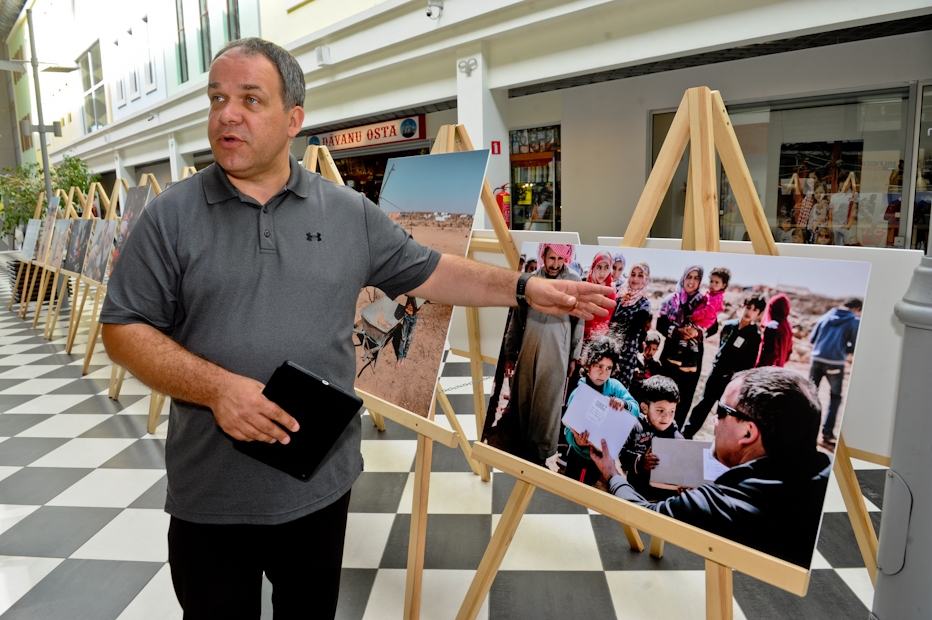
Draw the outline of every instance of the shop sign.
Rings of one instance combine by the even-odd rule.
[[[313,135],[309,137],[308,144],[327,146],[330,151],[342,150],[418,140],[422,140],[426,138],[424,115],[418,115],[354,128],[349,128],[327,133]]]

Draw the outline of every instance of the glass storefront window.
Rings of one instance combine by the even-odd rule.
[[[396,152],[362,156],[353,156],[346,152],[339,152],[333,153],[335,163],[345,183],[349,186],[364,194],[375,204],[379,204],[379,197],[385,172],[385,167],[388,159],[396,157],[405,157],[430,154],[428,149],[415,149]]]
[[[880,247],[905,247],[907,211],[903,209],[904,165],[908,132],[908,88],[887,91],[744,106],[729,106],[729,114],[767,218],[778,242],[812,243]],[[688,151],[675,175],[651,234],[658,236],[678,236],[682,230]],[[727,180],[719,165],[720,238],[732,240],[746,239],[746,230]],[[673,119],[673,112],[653,115],[652,151],[655,159]]]
[[[535,230],[556,231],[561,230],[561,191],[560,126],[550,126],[510,131],[511,195],[511,228],[517,230]]]
[[[917,159],[917,173],[915,185],[915,197],[912,221],[912,247],[919,249],[926,250],[928,246],[930,219],[930,207],[932,207],[932,86],[925,86],[922,92]]]

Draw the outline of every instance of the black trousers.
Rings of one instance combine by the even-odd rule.
[[[186,620],[214,619],[235,620],[256,620],[260,617],[262,577],[263,571],[273,586],[272,600],[275,620],[333,618],[336,611],[350,492],[324,509],[293,521],[278,525],[223,525],[191,523],[172,517],[168,533],[169,560],[174,588]]]
[[[686,439],[692,439],[694,435],[698,432],[706,420],[713,406],[719,399],[733,376],[733,372],[726,375],[716,372],[714,367],[707,380],[702,398],[692,410],[687,425],[682,431]]]

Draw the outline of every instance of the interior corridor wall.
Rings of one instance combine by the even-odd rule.
[[[595,243],[599,235],[622,235],[629,221],[645,184],[650,166],[650,117],[652,111],[676,108],[687,88],[704,85],[721,92],[726,103],[787,99],[834,91],[906,85],[909,81],[932,80],[932,32],[917,33],[717,64],[562,90],[562,138],[563,230],[578,231],[583,243]]]

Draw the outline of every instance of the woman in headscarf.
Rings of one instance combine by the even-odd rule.
[[[689,412],[700,375],[699,368],[684,368],[673,360],[681,358],[675,354],[679,347],[685,347],[690,339],[698,339],[698,359],[702,359],[704,350],[702,330],[689,324],[691,315],[703,298],[700,287],[704,269],[698,265],[691,265],[685,269],[674,291],[663,300],[658,317],[657,330],[666,337],[660,359],[664,374],[675,381],[680,391],[680,399],[675,416],[678,427],[682,427]]]
[[[617,253],[613,256],[612,269],[612,276],[614,284],[614,287],[618,292],[626,280],[624,273],[626,263],[626,259],[622,253]]]
[[[650,276],[650,269],[647,263],[640,262],[632,266],[628,278],[618,291],[616,298],[616,306],[609,325],[613,337],[618,340],[620,353],[618,366],[614,376],[626,387],[630,384],[636,365],[636,359],[645,336],[650,327],[652,319],[650,303],[645,295]]]
[[[600,251],[595,254],[589,272],[587,279],[588,282],[609,287],[613,287],[612,267],[612,257],[610,253],[605,251]],[[584,335],[584,340],[589,340],[590,338],[607,332],[611,315],[601,316],[595,315],[594,318],[585,322]],[[607,296],[614,301],[617,298],[614,292]]]
[[[769,301],[766,307],[761,322],[762,332],[761,346],[756,367],[769,366],[783,367],[789,358],[793,344],[793,329],[789,321],[790,309],[790,300],[785,294],[778,294]]]

